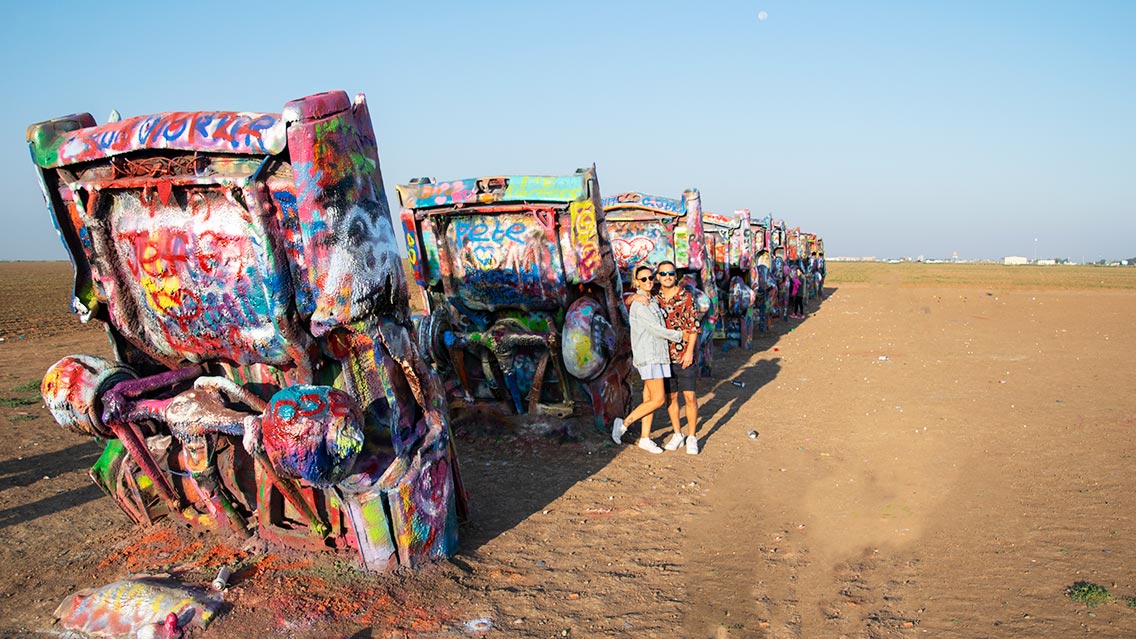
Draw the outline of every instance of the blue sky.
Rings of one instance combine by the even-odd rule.
[[[287,100],[334,88],[368,95],[392,210],[398,209],[393,185],[423,174],[445,179],[497,174],[564,174],[595,162],[604,194],[635,190],[676,197],[689,185],[700,188],[707,211],[750,208],[824,236],[829,255],[917,256],[977,259],[1014,255],[1094,259],[1136,257],[1136,8],[1136,2],[832,2],[799,0],[582,2],[363,2],[316,7],[312,2],[234,3],[42,2],[6,7],[0,41],[7,91],[0,108],[0,223],[0,259],[67,259],[45,209],[23,137],[27,124],[87,110],[102,124],[112,108],[127,116],[178,110],[279,111]]]

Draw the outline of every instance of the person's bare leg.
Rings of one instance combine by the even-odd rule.
[[[643,417],[641,423],[641,432],[640,439],[649,439],[653,420],[653,413],[662,405],[665,395],[662,379],[646,380],[655,383],[651,384],[644,383],[644,400],[643,405],[652,406],[651,412]]]
[[[635,408],[624,420],[624,425],[629,428],[635,421],[642,419],[651,414],[665,403],[665,394],[663,390],[663,379],[652,379],[644,381],[644,402]],[[649,430],[642,430],[645,439],[649,434]]]
[[[678,400],[679,394],[678,391],[667,393],[667,410],[674,432],[681,435],[681,428],[679,404]]]
[[[698,407],[696,393],[693,391],[683,391],[683,398],[685,406],[687,419],[687,435],[692,436],[696,435],[697,427],[697,411]],[[675,406],[675,413],[678,413],[676,401]]]
[[[654,412],[642,417],[642,426],[649,434],[653,423],[653,418]],[[651,396],[646,384],[645,382],[643,390],[643,403],[647,403]]]

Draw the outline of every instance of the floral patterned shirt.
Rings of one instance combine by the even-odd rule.
[[[666,316],[666,327],[686,332],[699,330],[699,313],[696,307],[694,298],[690,290],[680,285],[678,293],[668,300],[664,296],[662,290],[656,293],[654,298]],[[685,338],[678,343],[672,342],[668,343],[672,363],[679,363],[687,347]]]

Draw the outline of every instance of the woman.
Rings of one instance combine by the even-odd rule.
[[[801,267],[794,265],[791,278],[792,312],[789,317],[796,319],[804,318],[804,304],[803,300],[805,284]]]
[[[666,341],[681,342],[684,337],[682,331],[666,328],[663,312],[650,296],[654,280],[651,267],[642,265],[635,268],[632,283],[637,292],[630,298],[630,321],[633,357],[633,362],[644,382],[643,401],[626,418],[613,420],[612,438],[618,444],[630,425],[648,415],[664,405],[666,398],[663,379],[671,375],[670,356]],[[662,453],[663,449],[649,438],[649,425],[642,424],[638,447],[652,453]]]

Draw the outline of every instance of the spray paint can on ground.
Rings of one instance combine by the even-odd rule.
[[[744,381],[732,380],[731,379],[731,384],[737,387],[741,388],[745,388],[746,384]]]
[[[229,579],[232,575],[232,571],[230,568],[223,566],[220,569],[215,579],[213,580],[212,585],[215,590],[221,591],[227,588]]]

